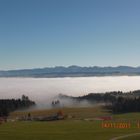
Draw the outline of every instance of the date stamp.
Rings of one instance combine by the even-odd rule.
[[[108,122],[104,121],[101,123],[101,127],[104,128],[111,128],[124,129],[129,129],[133,127],[138,128],[140,129],[140,121],[132,122]]]

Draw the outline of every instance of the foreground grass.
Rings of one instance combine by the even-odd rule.
[[[0,126],[0,139],[5,140],[18,140],[16,139],[23,140],[69,140],[87,140],[85,139],[92,140],[109,140],[110,138],[118,136],[133,133],[138,132],[140,131],[136,128],[126,129],[114,129],[108,128],[110,129],[105,128],[101,128],[101,123],[99,122],[97,122],[75,121],[70,120],[72,121],[67,121],[47,122],[17,122],[4,124]],[[140,138],[138,135],[136,139]]]
[[[3,140],[55,140],[109,140],[114,137],[115,137],[132,133],[138,133],[140,132],[140,128],[137,128],[135,124],[136,123],[131,120],[136,120],[137,122],[140,117],[140,113],[131,113],[125,114],[113,115],[109,113],[105,110],[99,107],[95,107],[97,108],[66,108],[62,111],[66,114],[75,116],[73,117],[75,118],[60,121],[44,122],[10,122],[0,125],[0,139]],[[103,128],[101,127],[102,121],[85,121],[86,118],[90,118],[99,116],[103,116],[106,115],[112,115],[114,119],[113,121],[124,121],[125,119],[132,121],[133,124],[131,128],[124,129],[116,128]],[[55,108],[54,110],[50,110],[36,111],[31,112],[32,115],[39,115],[55,113],[57,111]],[[15,112],[11,114],[12,119],[13,118],[19,116],[21,116],[26,114],[29,112]],[[140,136],[133,136],[133,140],[137,140],[140,139]],[[127,138],[127,140],[131,140],[131,136],[130,138]]]

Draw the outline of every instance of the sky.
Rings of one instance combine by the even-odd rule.
[[[134,66],[140,66],[140,4],[140,0],[0,0],[0,69],[3,70],[15,69],[32,68],[37,68],[57,66],[68,66],[72,65],[87,66],[117,66],[121,65]]]

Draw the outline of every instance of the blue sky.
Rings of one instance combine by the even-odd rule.
[[[10,69],[33,68],[53,66],[67,66],[71,65],[90,66],[98,65],[99,66],[116,66],[121,65],[140,66],[140,0],[0,0],[0,69]]]

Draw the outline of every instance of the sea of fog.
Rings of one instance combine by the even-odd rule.
[[[20,96],[24,94],[26,95],[33,100],[37,102],[41,102],[44,103],[52,100],[52,98],[61,93],[62,94],[77,96],[84,95],[90,93],[104,92],[113,91],[129,91],[136,90],[140,89],[140,76],[107,76],[105,77],[85,77],[65,78],[0,78],[0,98],[17,98],[22,97]]]

